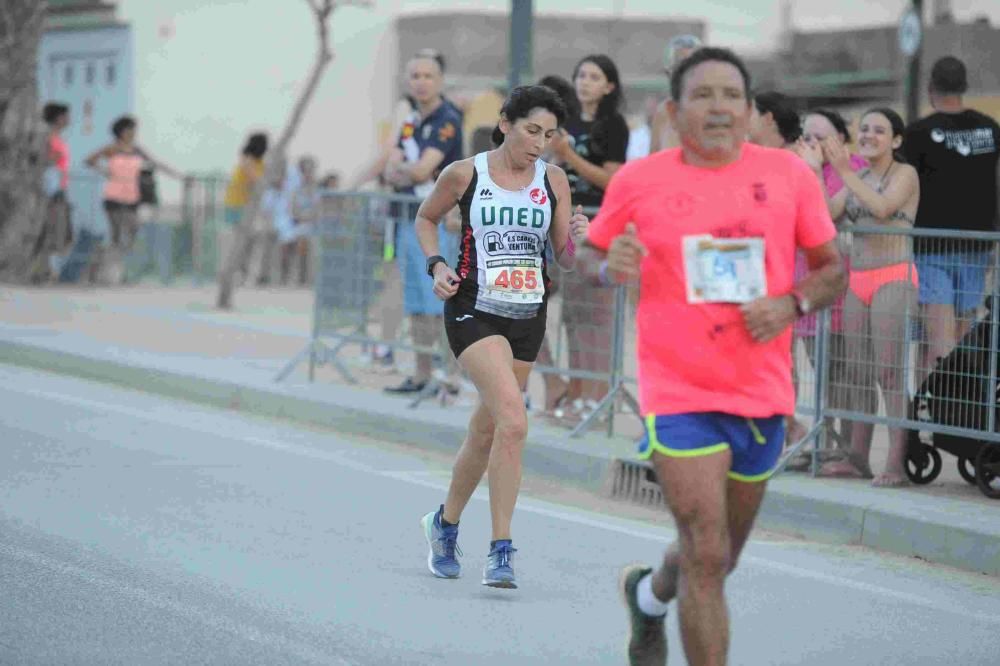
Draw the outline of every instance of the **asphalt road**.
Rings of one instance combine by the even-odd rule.
[[[450,582],[430,577],[418,518],[444,500],[450,461],[406,447],[404,432],[393,445],[356,439],[49,374],[0,366],[0,664],[456,664],[622,664],[625,618],[616,590],[617,569],[632,561],[656,561],[672,534],[666,516],[529,479],[515,519],[516,570],[521,588],[515,591],[485,589],[478,581],[488,546],[488,507],[481,489],[462,520],[465,576]],[[755,539],[728,587],[733,626],[732,665],[997,664],[1000,660],[1000,581],[856,548],[827,546],[771,535]],[[671,616],[672,665],[684,662]]]

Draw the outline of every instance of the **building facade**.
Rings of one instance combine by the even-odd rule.
[[[46,26],[39,49],[38,66],[38,90],[40,103],[58,102],[70,105],[71,122],[64,135],[71,152],[71,169],[76,172],[70,184],[69,196],[74,212],[74,225],[102,231],[106,223],[100,200],[100,182],[96,174],[92,176],[81,174],[83,159],[111,139],[110,126],[117,117],[132,112],[134,104],[133,61],[133,41],[130,27],[116,18],[116,6],[111,2],[81,0],[50,0]]]

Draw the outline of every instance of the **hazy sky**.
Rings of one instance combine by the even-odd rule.
[[[315,38],[311,17],[304,0],[119,0],[119,16],[132,24],[135,45],[136,111],[141,123],[140,139],[156,154],[186,170],[229,170],[248,131],[262,127],[276,133],[284,122],[314,54]],[[318,156],[322,166],[350,174],[374,149],[378,120],[386,118],[397,94],[392,83],[396,59],[391,20],[401,13],[458,10],[508,11],[509,0],[376,0],[372,9],[345,8],[338,11],[332,24],[335,57],[291,151],[293,155],[308,151]],[[781,24],[779,0],[702,0],[697,3],[668,0],[535,0],[536,13],[653,15],[701,18],[708,20],[710,41],[746,52],[773,50]],[[794,26],[807,29],[895,23],[910,3],[906,0],[792,0]],[[953,10],[960,21],[987,14],[995,25],[1000,24],[1000,0],[953,0]],[[505,71],[507,63],[498,63],[498,71]]]

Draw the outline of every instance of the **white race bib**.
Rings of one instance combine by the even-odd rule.
[[[484,291],[484,296],[492,300],[507,302],[528,303],[542,303],[545,289],[542,268],[542,259],[538,257],[512,256],[495,256],[485,260],[486,285]]]
[[[746,303],[767,295],[767,286],[765,264],[765,244],[763,238],[747,238],[717,239],[710,235],[686,236],[682,239],[688,303]]]

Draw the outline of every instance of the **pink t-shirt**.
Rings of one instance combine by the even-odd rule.
[[[129,205],[137,204],[140,200],[139,177],[144,159],[141,153],[116,152],[107,158],[108,177],[104,189],[104,199],[112,202]]]
[[[60,173],[60,186],[62,190],[67,190],[69,179],[69,174],[70,156],[68,144],[62,137],[56,134],[51,134],[49,138],[49,148],[50,158],[56,168]]]
[[[666,150],[624,165],[610,181],[600,211],[590,226],[589,239],[598,248],[607,249],[613,239],[622,233],[627,222],[635,222],[639,239],[650,251],[641,264],[640,297],[637,316],[640,405],[645,415],[716,411],[752,418],[792,413],[795,405],[791,373],[791,327],[770,343],[758,344],[749,336],[738,305],[726,303],[690,304],[687,299],[682,243],[684,236],[710,234],[717,238],[763,237],[767,291],[772,296],[787,294],[792,288],[796,248],[813,248],[833,240],[836,233],[818,180],[803,160],[790,151],[743,144],[738,161],[717,169],[698,168],[683,163],[681,149]]]

